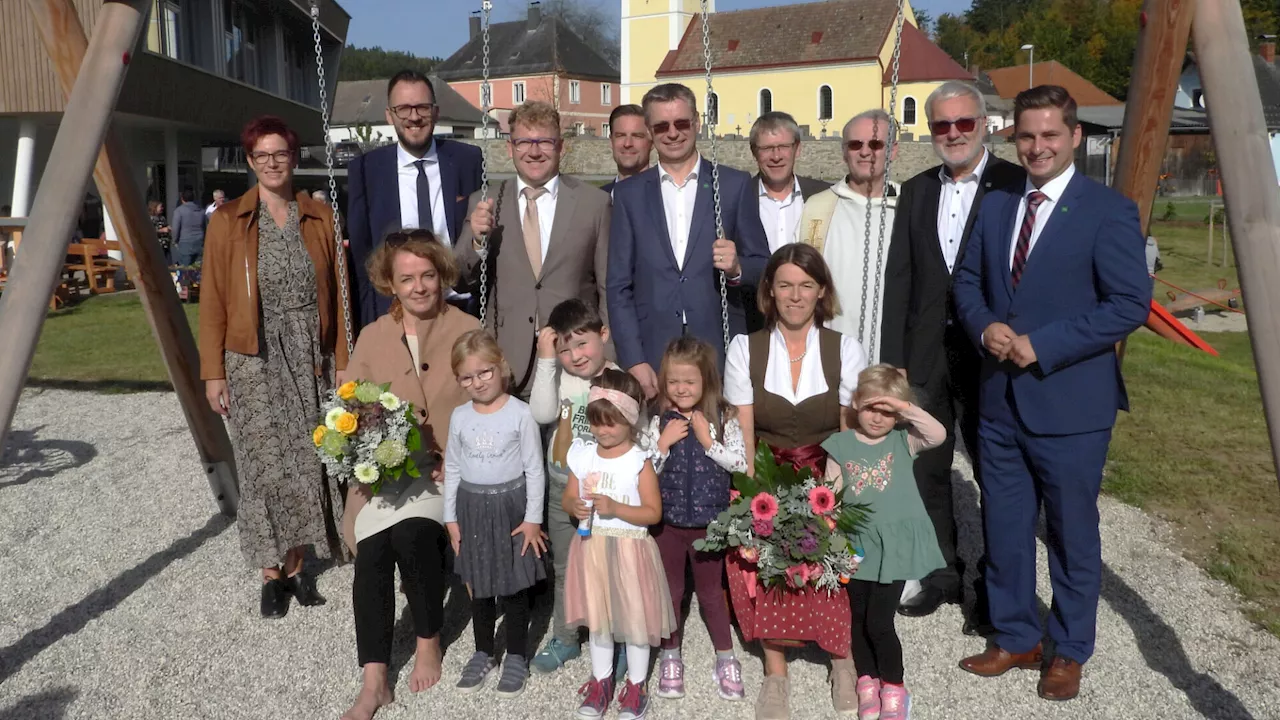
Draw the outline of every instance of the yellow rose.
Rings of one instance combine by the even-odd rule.
[[[336,429],[340,432],[346,435],[351,435],[356,432],[358,424],[356,415],[345,412],[339,416],[336,422]]]
[[[337,390],[338,395],[343,401],[348,401],[354,398],[358,383],[354,381],[348,381],[340,386]]]
[[[322,443],[327,430],[325,426],[319,425],[313,432],[313,442],[318,448]]]

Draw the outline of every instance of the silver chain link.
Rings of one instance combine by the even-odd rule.
[[[905,20],[905,0],[897,0],[895,43],[892,58],[892,73],[890,98],[888,114],[890,118],[887,140],[885,144],[885,162],[879,218],[879,235],[875,250],[876,273],[874,283],[874,292],[867,302],[868,278],[872,253],[871,218],[871,198],[869,198],[865,220],[865,241],[866,255],[863,263],[862,282],[862,305],[859,318],[859,338],[868,337],[871,343],[876,343],[879,321],[879,312],[882,287],[886,223],[889,198],[891,165],[897,137],[896,100],[898,90],[902,31]],[[871,308],[871,335],[864,335],[868,304]],[[873,123],[872,141],[878,138],[878,123]]]
[[[717,135],[714,128],[718,122],[719,109],[717,97],[714,117],[710,112],[712,99],[714,95],[712,79],[712,64],[709,22],[709,0],[701,0],[702,40],[703,44],[705,75],[707,92],[706,102],[710,139],[712,174],[713,200],[717,240],[724,237],[719,176]],[[728,315],[727,288],[727,273],[722,270],[719,274],[719,282],[721,302],[723,339],[726,354],[730,344],[730,335]]]
[[[488,138],[489,114],[492,103],[492,89],[489,82],[490,54],[490,15],[492,7],[492,0],[482,0],[483,59],[482,82],[480,87],[482,118],[482,128],[481,201],[487,200],[489,195],[488,153]],[[488,236],[478,236],[479,244],[483,249],[480,255],[479,318],[481,329],[486,325],[488,290],[487,270]],[[493,217],[493,224],[497,222],[496,212]]]
[[[330,135],[330,117],[328,105],[319,20],[320,12],[318,0],[310,0],[310,7],[317,72],[320,108],[326,151],[326,168],[336,250],[336,262],[341,300],[344,313],[345,339],[349,358],[353,353],[354,341],[348,273],[344,243],[340,225],[338,195],[334,164],[334,145]]]

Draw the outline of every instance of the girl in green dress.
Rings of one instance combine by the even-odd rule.
[[[853,428],[831,436],[822,445],[829,455],[827,475],[846,488],[845,501],[869,505],[871,511],[866,527],[850,539],[865,555],[847,588],[852,612],[852,651],[858,675],[859,720],[904,720],[909,716],[910,696],[903,684],[902,648],[894,626],[895,613],[905,580],[922,578],[945,564],[932,525],[918,491],[912,467],[917,453],[941,444],[948,433],[938,420],[911,402],[911,389],[905,377],[892,366],[880,364],[861,371],[851,405],[857,416]]]

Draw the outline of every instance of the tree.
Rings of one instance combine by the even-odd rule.
[[[917,28],[927,37],[932,37],[933,22],[931,14],[927,11],[923,9],[913,9]]]
[[[544,0],[541,5],[544,16],[558,17],[562,21],[582,39],[586,45],[594,50],[609,62],[614,69],[620,67],[620,53],[619,22],[598,1],[586,0]]]
[[[339,81],[388,79],[401,70],[412,69],[428,75],[441,58],[421,58],[406,52],[385,50],[378,46],[363,49],[348,44],[343,53],[339,73]]]

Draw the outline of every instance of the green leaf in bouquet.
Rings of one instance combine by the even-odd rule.
[[[405,461],[403,469],[408,476],[415,479],[421,477],[421,473],[413,457],[409,456]],[[413,436],[411,434],[411,441]]]
[[[411,424],[406,439],[406,448],[411,453],[417,452],[421,449],[422,445],[421,433],[415,424]]]
[[[707,542],[706,538],[701,538],[693,541],[693,546],[695,550],[700,552],[704,552],[708,551]]]
[[[755,480],[759,484],[756,492],[750,494],[754,495],[762,489],[773,492],[777,484],[778,463],[771,449],[765,441],[761,440],[757,444],[755,466]]]
[[[837,526],[840,531],[847,534],[854,534],[865,529],[871,510],[867,504],[844,504],[837,517]]]
[[[741,545],[741,541],[738,535],[730,535],[728,538],[728,545],[731,547],[737,547]]]
[[[382,392],[389,392],[392,383],[388,382],[382,384],[378,386]]]

